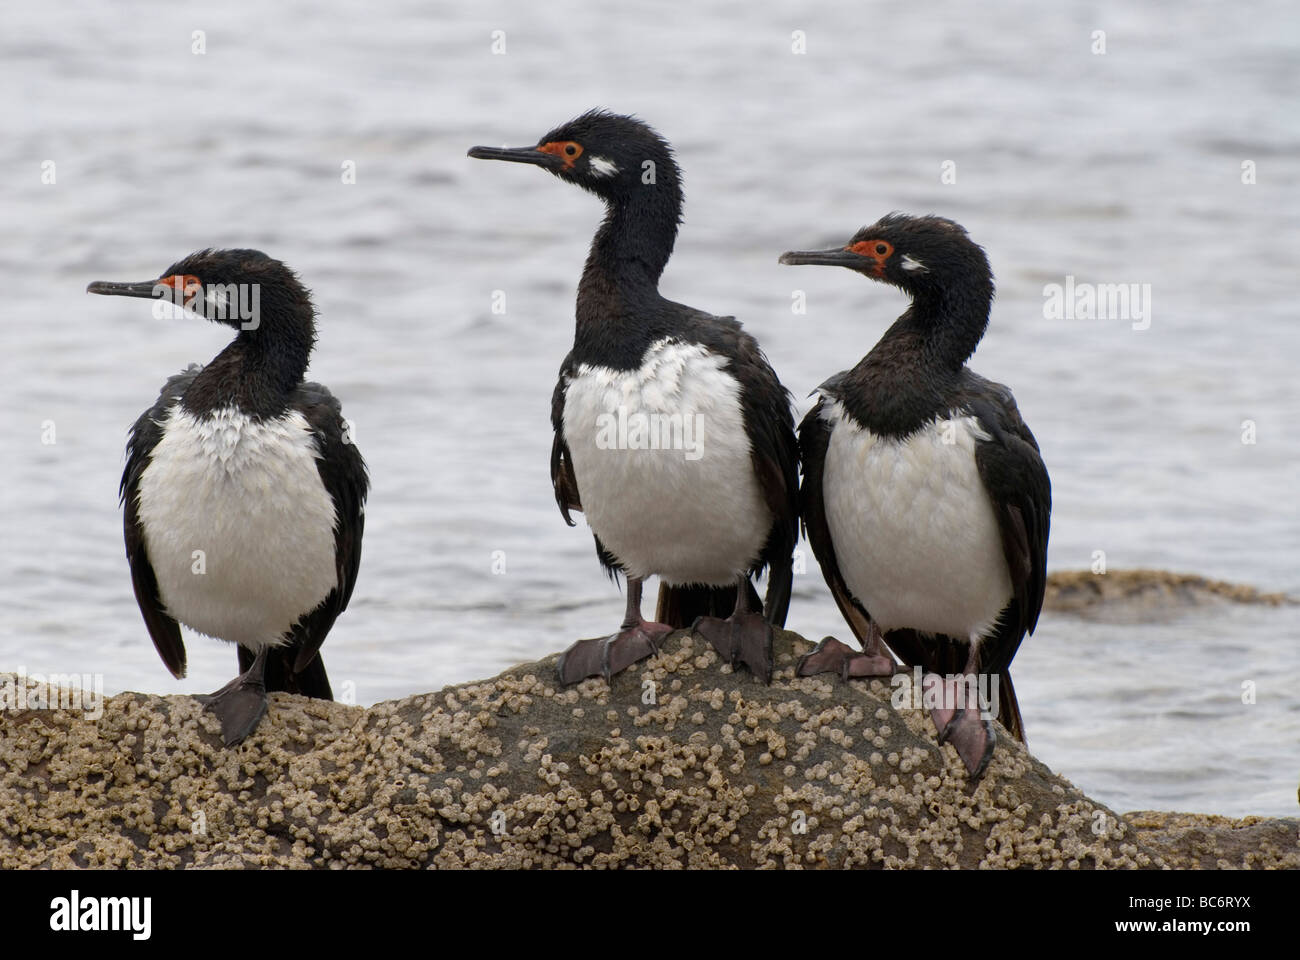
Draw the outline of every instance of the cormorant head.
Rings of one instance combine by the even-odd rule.
[[[987,258],[982,248],[971,240],[963,227],[951,220],[935,216],[911,216],[892,212],[873,225],[860,229],[844,246],[818,251],[790,251],[781,255],[779,262],[790,265],[806,264],[844,266],[875,280],[892,284],[915,296],[943,292],[959,286],[988,285],[991,293],[992,276]]]
[[[473,147],[467,152],[470,157],[532,164],[542,167],[562,179],[578,185],[613,203],[629,200],[638,196],[681,206],[680,175],[670,145],[648,125],[635,117],[594,109],[548,132],[533,146],[514,148]]]
[[[263,317],[295,316],[310,323],[313,317],[310,293],[287,266],[259,251],[250,249],[206,250],[196,252],[169,266],[157,279],[138,282],[95,281],[87,286],[87,293],[165,300],[205,317],[246,332],[259,331]]]

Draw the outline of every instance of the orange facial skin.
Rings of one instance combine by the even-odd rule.
[[[892,245],[886,241],[880,240],[869,240],[859,242],[846,247],[845,250],[876,261],[871,273],[878,277],[883,277],[886,262],[895,250]]]
[[[561,157],[564,161],[564,170],[572,170],[575,162],[581,155],[583,151],[583,147],[575,141],[554,141],[540,145],[537,149],[541,152],[555,155]]]
[[[198,293],[201,289],[201,280],[195,275],[181,275],[177,274],[162,278],[157,281],[157,285],[166,286],[181,292],[182,296],[187,298],[192,294]]]

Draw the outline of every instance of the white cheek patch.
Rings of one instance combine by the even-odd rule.
[[[617,173],[619,169],[615,163],[607,158],[596,156],[592,156],[589,161],[593,175],[603,177],[610,177]]]
[[[229,304],[228,298],[219,285],[216,285],[207,287],[205,297],[206,303],[220,311],[225,311]]]
[[[901,261],[901,265],[904,270],[913,271],[928,272],[928,268],[920,261],[904,253]]]

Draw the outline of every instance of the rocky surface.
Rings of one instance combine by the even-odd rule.
[[[793,677],[794,660],[812,645],[791,632],[778,634],[778,674],[769,688],[721,664],[705,643],[683,631],[672,636],[663,654],[606,683],[595,679],[561,691],[554,683],[555,657],[513,668],[495,678],[365,708],[276,694],[261,728],[238,750],[222,748],[217,720],[190,697],[123,694],[107,700],[97,721],[67,710],[0,711],[0,867],[950,867],[1157,868],[1171,866],[1300,867],[1300,821],[1210,818],[1144,813],[1125,819],[1083,794],[1005,737],[984,779],[973,790],[952,748],[938,746],[924,711],[891,706],[889,684]]]
[[[1127,814],[1126,818],[1143,842],[1159,852],[1175,867],[1191,869],[1294,869],[1300,866],[1300,820],[1293,818],[1248,817],[1237,819],[1213,815],[1140,811]]]
[[[1240,603],[1270,606],[1289,606],[1297,604],[1297,599],[1284,594],[1262,592],[1249,586],[1160,570],[1135,569],[1131,570],[1113,570],[1100,575],[1085,571],[1056,572],[1049,576],[1044,601],[1044,610],[1094,617],[1147,620],[1183,615],[1192,607],[1218,603]]]

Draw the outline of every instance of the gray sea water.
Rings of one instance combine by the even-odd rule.
[[[549,400],[557,369],[572,340],[572,296],[600,204],[534,169],[467,160],[470,144],[524,144],[593,104],[642,115],[674,143],[686,175],[686,221],[662,287],[668,297],[744,320],[796,397],[859,358],[906,305],[897,292],[842,271],[778,267],[782,250],[831,245],[890,210],[941,213],[962,222],[988,251],[999,282],[991,328],[971,365],[1012,387],[1041,444],[1054,484],[1051,568],[1151,566],[1300,592],[1297,252],[1300,248],[1300,7],[1276,3],[694,3],[668,15],[658,4],[229,2],[219,8],[129,1],[7,4],[0,39],[0,279],[0,536],[0,670],[102,672],[106,691],[205,692],[233,676],[234,650],[191,636],[189,679],[174,682],[157,659],[136,609],[122,550],[117,490],[125,432],[168,375],[221,349],[227,330],[191,319],[154,320],[146,303],[86,296],[90,279],[146,279],[200,246],[256,246],[294,266],[316,293],[321,337],[310,373],[341,396],[373,475],[362,571],[352,604],[323,648],[332,678],[364,704],[477,678],[615,627],[623,601],[598,568],[587,531],[564,527],[548,488]],[[1156,624],[1045,616],[1015,663],[1030,745],[1051,766],[1113,807],[1295,815],[1300,762],[1300,620],[1293,609],[1208,607]],[[1149,318],[1048,319],[1044,285],[1149,283]],[[789,625],[811,637],[845,632],[813,561],[798,582]]]

